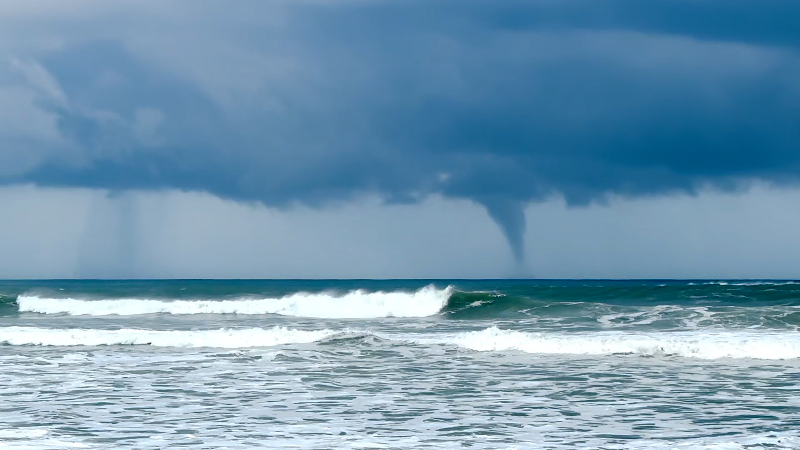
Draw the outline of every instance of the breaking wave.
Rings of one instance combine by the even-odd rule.
[[[181,315],[194,314],[272,314],[316,318],[369,318],[392,317],[423,317],[435,315],[445,307],[452,293],[452,288],[438,289],[433,286],[428,286],[413,292],[371,292],[356,290],[339,296],[329,293],[298,293],[278,298],[220,300],[164,300],[135,298],[92,300],[65,298],[51,298],[22,294],[17,299],[19,311],[49,314],[85,315],[95,316],[118,315],[122,316],[160,313]]]
[[[227,348],[265,347],[289,344],[302,344],[315,342],[344,333],[331,330],[320,330],[306,331],[276,326],[268,329],[256,328],[242,329],[190,330],[166,330],[123,329],[117,330],[87,329],[56,329],[12,326],[0,328],[0,343],[8,345],[76,346],[148,345],[158,347],[204,347]]]
[[[743,331],[731,332],[615,333],[607,332],[566,334],[534,333],[506,330],[492,327],[479,331],[461,333],[445,339],[442,343],[453,344],[476,351],[504,351],[513,350],[536,354],[608,355],[619,354],[635,354],[647,356],[676,356],[706,359],[733,358],[738,359],[746,358],[775,360],[800,358],[800,334],[747,332]]]
[[[0,344],[10,345],[59,346],[96,346],[147,345],[157,347],[169,347],[248,348],[336,341],[367,336],[372,336],[384,340],[421,345],[452,345],[480,352],[494,352],[517,351],[533,354],[585,355],[589,356],[630,355],[665,357],[686,357],[704,359],[753,359],[780,360],[800,358],[800,335],[792,335],[746,331],[701,333],[691,332],[632,333],[616,332],[570,333],[539,333],[505,330],[493,327],[478,331],[459,333],[446,336],[394,334],[387,335],[349,329],[339,330],[324,329],[307,331],[278,326],[265,328],[193,330],[101,329],[74,329],[13,326],[0,328]]]

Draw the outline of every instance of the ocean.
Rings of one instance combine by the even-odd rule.
[[[787,281],[345,280],[308,280],[33,281],[0,281],[0,449],[286,449],[799,449],[800,445],[800,282]]]

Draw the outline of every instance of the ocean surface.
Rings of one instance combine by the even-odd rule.
[[[248,449],[257,448],[350,449],[800,449],[800,283],[789,281],[624,281],[477,280],[373,281],[177,281],[0,281],[0,449]]]

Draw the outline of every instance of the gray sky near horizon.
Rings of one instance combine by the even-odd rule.
[[[0,188],[0,249],[0,274],[6,278],[481,278],[522,276],[548,278],[797,278],[800,271],[800,240],[796,237],[800,224],[800,191],[758,187],[744,194],[706,192],[696,197],[680,196],[634,199],[614,198],[606,205],[572,208],[559,199],[530,205],[526,209],[529,225],[526,237],[527,260],[518,268],[498,229],[482,208],[470,202],[433,197],[419,204],[383,205],[377,198],[366,198],[322,208],[299,207],[283,211],[258,204],[247,204],[198,193],[140,191],[119,195],[85,189],[39,188],[30,185]],[[132,218],[132,222],[120,227],[119,221]]]
[[[0,277],[658,277],[799,278],[797,226],[800,194],[800,4],[776,0],[607,0],[535,0],[237,1],[53,1],[0,3],[0,249]]]

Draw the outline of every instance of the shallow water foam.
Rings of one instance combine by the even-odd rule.
[[[771,359],[775,360],[800,358],[800,335],[794,334],[747,331],[737,331],[717,332],[710,330],[694,332],[630,333],[618,332],[570,333],[536,333],[507,330],[492,327],[484,330],[457,334],[442,341],[478,351],[505,351],[512,350],[535,354],[609,355],[618,354],[636,354],[648,356],[660,355],[690,357],[705,359],[736,358]]]

